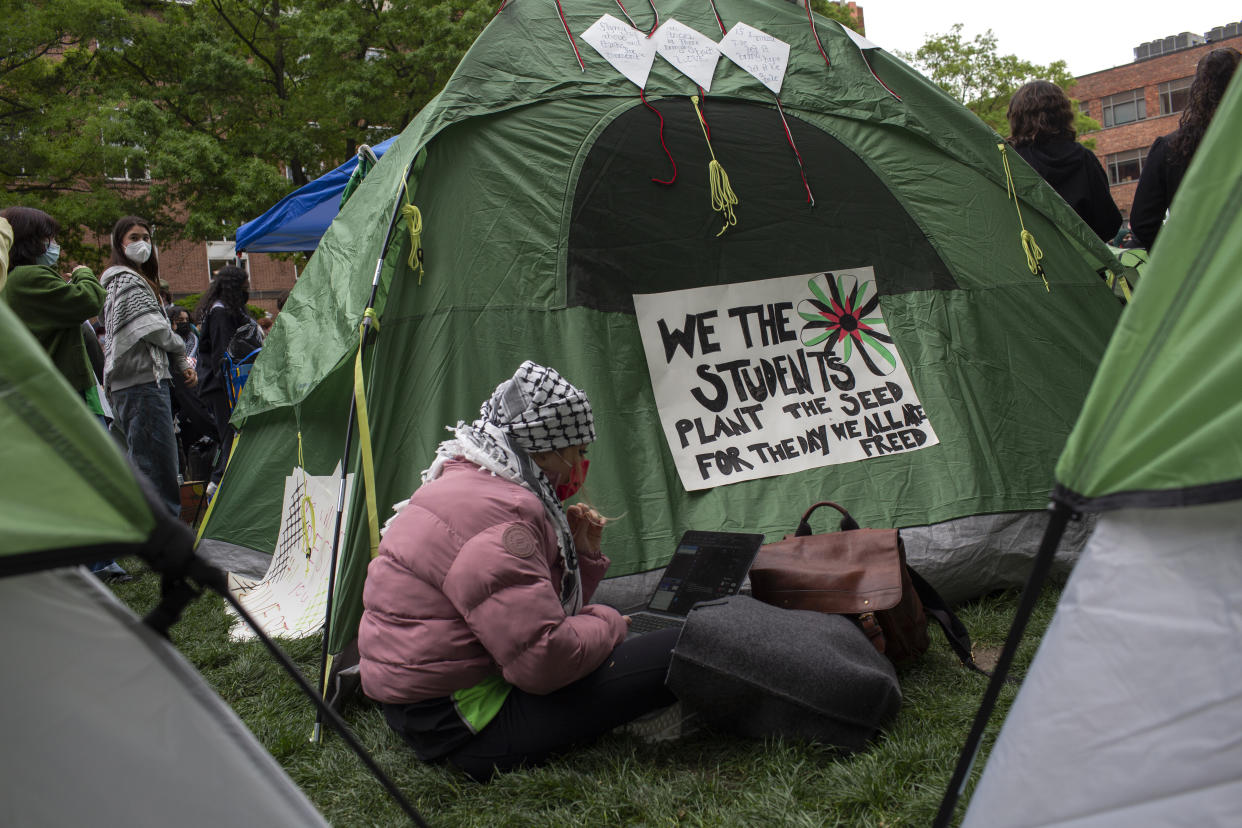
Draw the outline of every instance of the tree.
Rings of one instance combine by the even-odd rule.
[[[963,24],[953,24],[949,33],[931,36],[914,54],[900,53],[899,55],[972,111],[1004,137],[1009,133],[1006,111],[1012,94],[1026,82],[1038,79],[1047,80],[1067,90],[1075,81],[1064,61],[1059,60],[1045,66],[1029,62],[1012,55],[998,55],[997,40],[991,29],[967,42],[962,36]],[[1078,133],[1099,129],[1100,125],[1075,108]]]
[[[856,31],[860,31],[858,23],[854,18],[845,3],[834,0],[809,0],[812,11],[822,16],[836,21]]]
[[[494,11],[493,0],[195,0],[189,3],[135,0],[0,0],[7,19],[0,41],[0,180],[8,192],[7,202],[30,204],[55,215],[64,227],[61,242],[71,257],[97,264],[103,252],[81,245],[87,232],[105,237],[118,216],[134,212],[156,221],[159,238],[227,239],[239,224],[288,192],[350,157],[360,143],[374,143],[398,133],[440,88]]]

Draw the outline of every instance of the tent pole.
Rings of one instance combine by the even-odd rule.
[[[1071,508],[1059,502],[1049,503],[1050,518],[1022,595],[1004,646],[986,689],[967,739],[961,750],[955,770],[942,799],[933,828],[949,828],[957,802],[964,790],[979,749],[984,730],[993,711],[1001,689],[1006,681],[1006,677],[1051,566],[1056,551],[1067,524],[1076,514]]]
[[[288,656],[264,631],[261,626],[245,609],[228,588],[214,585],[213,589],[224,597],[230,606],[258,637],[285,671],[293,678],[303,693],[309,697],[316,707],[318,720],[326,717],[342,738],[387,791],[394,800],[416,825],[427,828],[427,824],[415,808],[391,779],[379,766],[375,760],[352,732],[342,717],[325,702],[318,691],[311,687],[296,665]],[[224,573],[220,573],[219,584],[224,582]]]
[[[326,605],[319,670],[318,693],[326,695],[327,668],[329,653],[329,637],[332,619],[336,577],[339,555],[341,531],[350,453],[357,409],[356,393],[351,396],[351,403],[347,418],[336,509],[326,599]],[[366,346],[371,334],[373,318],[370,311],[374,308],[383,265],[395,232],[401,213],[402,201],[399,189],[406,187],[413,163],[407,167],[394,200],[395,205],[390,220],[385,239],[375,266],[370,293],[361,323],[362,329],[359,345],[360,354],[364,354]],[[310,742],[320,743],[322,735],[322,708],[318,708]]]

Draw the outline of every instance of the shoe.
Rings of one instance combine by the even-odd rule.
[[[106,583],[125,583],[134,579],[130,575],[114,561],[111,561],[91,571]]]
[[[682,705],[678,702],[668,707],[659,709],[643,715],[620,728],[622,732],[628,733],[648,743],[654,743],[677,740],[698,730],[698,724],[694,713],[683,715]]]

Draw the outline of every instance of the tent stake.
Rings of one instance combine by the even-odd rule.
[[[351,396],[351,403],[347,418],[336,509],[328,581],[319,673],[318,690],[322,698],[326,693],[329,638],[333,614],[333,607],[349,461],[358,403],[356,393]],[[402,201],[398,191],[385,239],[375,266],[370,293],[361,323],[363,331],[359,343],[360,361],[372,332],[373,313],[383,264],[389,249],[401,213]],[[310,741],[317,744],[322,740],[322,708],[318,708]],[[402,188],[407,186],[409,176],[413,167],[412,163],[407,168],[400,184]]]
[[[970,732],[959,756],[956,768],[943,797],[932,828],[947,828],[951,822],[957,802],[964,790],[977,755],[984,731],[990,717],[1043,585],[1050,570],[1055,553],[1068,521],[1076,515],[1068,506],[1056,501],[1049,504],[1050,518],[1022,595],[1004,646],[985,692]]]

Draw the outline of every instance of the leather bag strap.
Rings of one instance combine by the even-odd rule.
[[[906,568],[916,592],[923,604],[925,613],[936,621],[944,633],[949,644],[963,665],[972,670],[986,676],[991,674],[978,666],[973,657],[973,647],[967,628],[950,609],[945,601],[927,581],[912,568],[908,564]]]
[[[809,536],[813,534],[808,521],[812,513],[817,509],[823,506],[829,506],[840,512],[843,517],[840,526],[840,531],[847,531],[859,529],[859,524],[852,517],[845,508],[834,502],[828,501],[821,501],[812,505],[803,515],[793,536]]]

